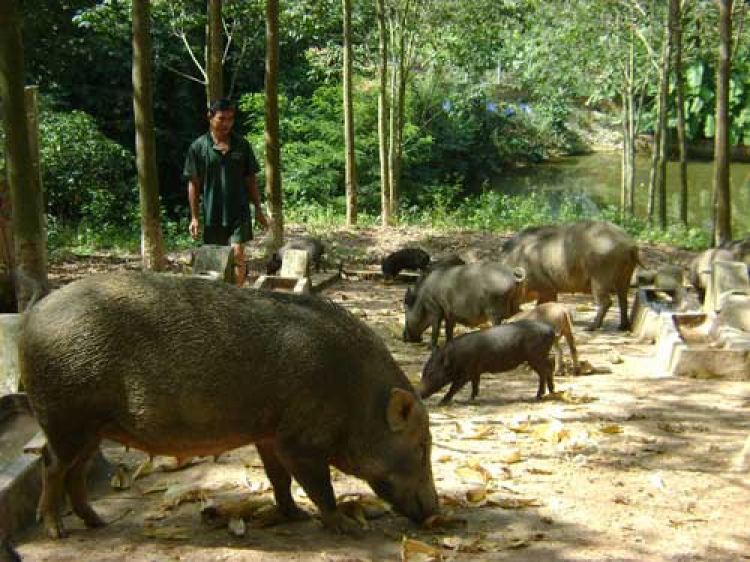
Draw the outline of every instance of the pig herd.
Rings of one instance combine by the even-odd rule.
[[[421,400],[449,384],[444,403],[469,381],[476,398],[481,373],[506,371],[527,361],[539,376],[537,397],[554,390],[553,367],[547,356],[556,347],[555,369],[561,369],[558,338],[566,337],[575,367],[579,364],[568,311],[554,300],[559,292],[592,293],[599,310],[591,328],[600,328],[614,292],[620,305],[620,328],[628,328],[627,289],[639,255],[635,244],[620,228],[599,221],[523,230],[504,245],[496,261],[466,264],[455,255],[433,263],[423,250],[405,249],[383,260],[383,275],[390,281],[404,269],[418,269],[421,277],[406,291],[404,340],[416,343],[429,326],[433,350],[426,362],[419,390],[414,388],[381,339],[364,322],[322,297],[247,290],[205,279],[145,273],[125,273],[95,276],[76,281],[38,301],[23,316],[19,333],[19,368],[25,394],[19,397],[35,415],[46,436],[43,487],[39,508],[47,534],[56,539],[68,535],[60,513],[67,497],[74,513],[90,528],[105,524],[89,502],[85,479],[86,464],[106,437],[152,454],[179,457],[214,455],[251,443],[255,445],[273,489],[278,511],[293,519],[307,516],[291,495],[292,477],[306,490],[327,529],[353,533],[359,525],[338,509],[329,471],[331,466],[362,479],[397,511],[419,524],[438,513],[439,505],[431,468],[431,439],[427,409]],[[455,323],[475,328],[489,322],[494,327],[453,337]],[[520,313],[521,304],[535,299],[540,307]],[[323,248],[308,247],[317,267]],[[444,322],[447,342],[436,345]]]

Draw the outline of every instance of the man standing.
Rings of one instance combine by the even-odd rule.
[[[260,168],[248,141],[233,131],[236,109],[235,105],[227,99],[223,98],[211,103],[208,114],[210,128],[209,132],[197,138],[189,148],[183,173],[188,179],[188,195],[191,215],[190,234],[195,239],[199,239],[201,227],[201,201],[203,213],[203,240],[205,244],[231,245],[233,249],[237,284],[242,287],[247,276],[244,244],[252,239],[252,223],[248,203],[253,202],[256,220],[262,228],[268,228],[268,221],[262,210],[256,175]]]

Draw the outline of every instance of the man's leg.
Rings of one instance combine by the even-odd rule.
[[[237,285],[241,287],[244,285],[247,277],[247,265],[245,257],[245,248],[244,243],[241,242],[237,243],[232,243],[234,257],[236,281]]]

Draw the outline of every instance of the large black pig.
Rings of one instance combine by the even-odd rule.
[[[637,243],[622,229],[607,222],[581,221],[574,223],[527,228],[503,244],[500,261],[511,267],[523,267],[526,272],[526,288],[524,302],[535,300],[539,303],[555,301],[558,293],[583,293],[592,294],[599,308],[589,330],[600,329],[604,317],[612,302],[610,294],[616,293],[621,313],[620,330],[627,330],[630,326],[627,309],[627,293],[632,273],[639,262]]]
[[[291,477],[298,481],[319,510],[324,525],[338,531],[355,531],[356,524],[338,510],[329,474],[329,465],[366,480],[377,494],[414,521],[421,522],[439,509],[430,462],[431,441],[427,410],[381,340],[365,324],[340,307],[320,297],[245,290],[203,279],[139,273],[127,273],[81,279],[55,292],[35,305],[24,317],[18,340],[20,372],[33,410],[48,439],[41,512],[48,535],[55,538],[67,535],[59,512],[66,492],[74,512],[91,528],[105,524],[88,502],[84,478],[86,463],[105,437],[156,455],[180,457],[213,455],[254,442],[272,484],[278,509],[289,518],[303,515],[290,493]]]
[[[423,368],[420,393],[423,398],[429,397],[447,384],[452,385],[440,403],[445,404],[469,381],[472,385],[471,400],[475,399],[479,391],[480,374],[485,373],[497,373],[511,370],[527,362],[538,375],[539,379],[537,398],[541,398],[547,390],[554,392],[553,370],[548,355],[556,337],[553,328],[545,323],[533,320],[519,320],[512,323],[500,325],[489,329],[464,334],[455,338],[442,347],[434,350]]]
[[[409,342],[418,342],[428,326],[432,326],[431,343],[434,348],[437,344],[441,323],[445,320],[446,339],[451,340],[456,322],[472,327],[489,322],[496,324],[520,311],[520,301],[525,272],[521,268],[511,269],[498,263],[477,263],[435,269],[406,292],[404,302],[406,310],[403,340]]]
[[[430,255],[422,249],[416,248],[403,248],[386,256],[382,261],[381,265],[383,276],[386,281],[391,281],[404,269],[424,271],[430,265]]]

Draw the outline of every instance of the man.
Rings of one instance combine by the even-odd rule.
[[[268,221],[262,210],[256,175],[260,168],[248,141],[233,131],[236,108],[228,99],[222,98],[211,103],[208,114],[210,130],[192,143],[188,151],[183,173],[188,179],[188,194],[191,214],[190,233],[194,239],[199,239],[201,228],[201,199],[203,214],[203,240],[205,244],[231,245],[233,249],[237,284],[242,287],[247,277],[247,267],[245,257],[245,243],[252,239],[252,224],[248,203],[253,202],[256,222],[263,228],[268,228]]]

